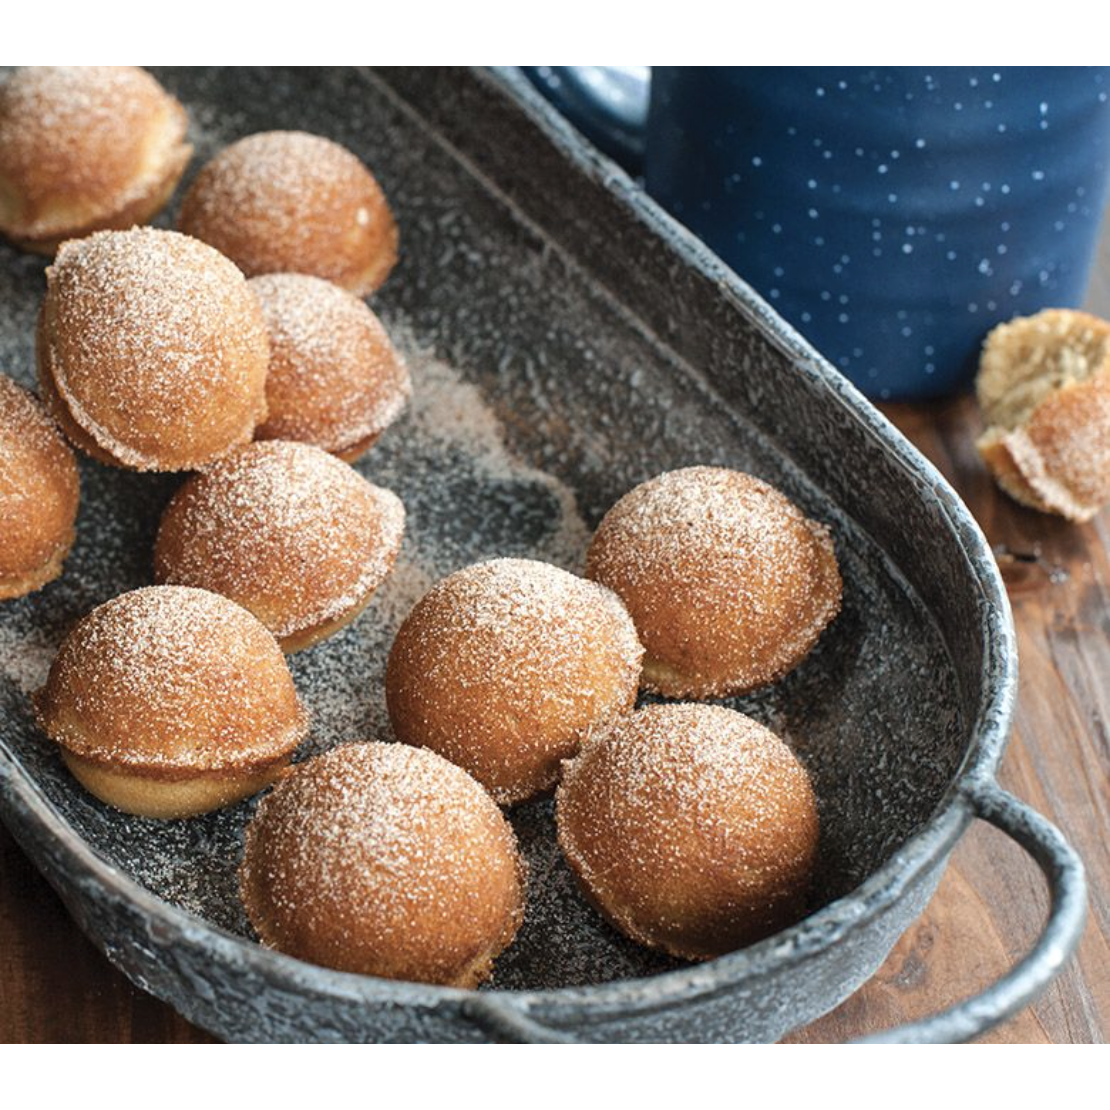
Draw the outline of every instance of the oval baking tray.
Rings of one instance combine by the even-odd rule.
[[[189,107],[199,162],[236,136],[267,128],[309,129],[347,144],[373,167],[397,211],[403,259],[374,304],[411,361],[416,391],[412,408],[358,467],[405,499],[410,524],[398,570],[354,627],[291,660],[296,680],[315,717],[302,757],[342,741],[389,736],[381,680],[388,644],[408,608],[433,580],[478,558],[523,554],[579,569],[591,527],[629,486],[662,470],[698,462],[736,466],[772,481],[833,530],[846,585],[843,612],[802,667],[771,690],[731,702],[784,734],[812,772],[822,808],[820,875],[807,919],[763,943],[696,967],[659,958],[621,939],[584,903],[555,847],[549,799],[516,808],[511,815],[532,869],[527,922],[483,991],[467,992],[340,974],[304,964],[256,945],[237,900],[235,876],[251,802],[202,818],[164,824],[121,815],[78,789],[33,725],[26,694],[40,683],[65,628],[95,604],[150,580],[150,547],[159,512],[180,479],[118,472],[84,461],[79,540],[61,581],[0,610],[0,800],[5,821],[92,938],[134,981],[213,1033],[233,1040],[771,1040],[833,1007],[866,979],[927,902],[959,833],[975,815],[1006,829],[1036,857],[1051,882],[1054,910],[1028,960],[983,996],[891,1038],[969,1038],[1027,1002],[1059,968],[1081,929],[1085,905],[1082,869],[1057,832],[992,782],[1007,734],[1017,672],[1006,596],[981,533],[948,485],[883,419],[745,285],[578,138],[513,73],[461,70],[187,70],[158,74]],[[34,317],[43,287],[41,259],[0,247],[0,359],[5,370],[32,379]]]

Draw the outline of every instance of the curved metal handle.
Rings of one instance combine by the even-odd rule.
[[[995,826],[1019,844],[1039,864],[1049,886],[1050,910],[1041,936],[1026,957],[1002,978],[983,991],[934,1016],[861,1039],[858,1043],[950,1043],[971,1040],[1006,1020],[1034,1000],[1055,977],[1075,949],[1085,925],[1087,909],[1086,880],[1081,860],[1056,827],[1026,804],[1001,788],[991,779],[965,786],[963,793],[974,815]],[[465,1015],[502,1041],[513,1043],[578,1043],[574,1034],[548,1027],[518,1007],[495,998],[478,994],[464,1005]]]
[[[642,172],[650,83],[649,67],[587,66],[548,67],[520,67],[525,76],[565,117],[593,143],[632,174]]]
[[[1002,789],[993,779],[969,785],[964,792],[975,815],[1007,834],[1029,854],[1041,868],[1049,887],[1050,905],[1047,921],[1037,942],[1023,960],[1001,979],[973,996],[936,1015],[861,1039],[858,1043],[950,1043],[971,1040],[1013,1016],[1040,995],[1071,956],[1083,932],[1087,914],[1087,886],[1082,862],[1057,828],[1028,805]]]

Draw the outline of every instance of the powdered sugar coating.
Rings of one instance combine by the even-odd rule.
[[[254,613],[281,640],[334,620],[363,603],[390,573],[401,546],[406,514],[398,496],[365,480],[353,468],[320,449],[307,444],[273,441],[241,447],[186,483],[166,508],[155,547],[156,580],[206,588],[228,596]]]
[[[829,530],[807,519],[780,491],[749,475],[719,467],[698,466],[667,472],[632,489],[611,508],[599,525],[587,557],[587,575],[615,590],[628,607],[647,652],[644,686],[670,697],[716,697],[752,689],[781,677],[801,660],[840,608],[841,585]]]
[[[559,842],[593,902],[620,928],[638,941],[689,958],[704,958],[729,950],[786,924],[801,911],[817,844],[817,812],[812,788],[803,768],[780,738],[752,719],[721,706],[683,704],[650,706],[620,720],[589,743],[567,767],[556,799]]]
[[[284,272],[311,273],[362,296],[382,283],[396,260],[397,229],[381,189],[366,167],[344,147],[321,136],[295,131],[270,131],[247,136],[225,148],[201,170],[183,201],[179,228],[219,248],[250,276]]]
[[[184,110],[146,71],[135,67],[92,66],[20,68],[0,85],[0,230],[30,239],[86,230],[126,211],[135,202],[150,197],[155,204],[168,174],[171,183],[180,175],[191,149],[183,143],[186,127]]]
[[[133,590],[99,606],[80,621],[61,645],[44,687],[35,696],[37,717],[43,730],[64,748],[87,759],[172,779],[194,772],[259,767],[291,752],[307,732],[307,721],[284,659],[272,635],[246,610],[213,592],[178,586],[155,586]]]
[[[334,453],[343,453],[378,435],[400,415],[412,390],[408,371],[377,317],[362,301],[327,281],[303,274],[275,274],[254,278],[249,283],[261,306],[270,338],[271,358],[267,382],[268,417],[255,433],[259,439],[290,439],[308,442]]]
[[[427,746],[469,770],[503,804],[519,801],[553,785],[561,759],[573,754],[592,731],[634,703],[643,651],[626,610],[613,592],[548,564],[522,559],[496,559],[457,571],[426,593],[403,624],[391,650],[386,679],[389,712],[397,737],[409,743]]]
[[[342,746],[298,766],[261,804],[248,829],[241,878],[243,901],[263,941],[306,960],[342,969],[397,978],[472,985],[487,974],[493,958],[511,941],[523,915],[523,871],[512,830],[487,794],[464,771],[429,751],[374,742]]]
[[[48,398],[52,393],[78,427],[119,464],[142,470],[172,470],[198,467],[248,439],[265,411],[264,387],[270,351],[260,308],[235,265],[204,244],[174,232],[135,227],[127,232],[103,232],[63,244],[48,274],[48,290],[41,317],[38,350],[40,376]]]

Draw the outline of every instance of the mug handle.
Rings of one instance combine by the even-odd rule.
[[[949,1043],[969,1041],[1006,1020],[1033,1001],[1058,974],[1078,944],[1087,919],[1087,894],[1085,872],[1080,858],[1053,824],[990,779],[967,784],[961,792],[971,813],[1007,834],[1034,859],[1041,869],[1049,886],[1050,906],[1046,923],[1034,947],[1011,971],[979,993],[935,1015],[860,1039],[857,1043]],[[530,1015],[525,1009],[496,996],[477,994],[464,1005],[464,1015],[504,1043],[579,1043],[571,1032],[554,1029]]]
[[[578,66],[558,67],[519,67],[529,81],[580,131],[596,146],[633,175],[640,175],[643,167],[650,87],[650,66]]]

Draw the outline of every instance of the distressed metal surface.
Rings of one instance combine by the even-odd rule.
[[[803,666],[772,690],[731,703],[769,723],[790,741],[814,775],[823,821],[820,878],[807,921],[753,948],[697,968],[683,968],[622,940],[584,904],[554,846],[549,801],[519,807],[511,816],[533,867],[529,911],[521,936],[499,962],[490,988],[587,1039],[770,1039],[834,1006],[871,973],[926,901],[968,813],[953,787],[959,776],[991,770],[1002,752],[1015,679],[1008,611],[989,553],[961,503],[905,442],[733,276],[640,197],[628,182],[551,123],[490,74],[434,72],[180,71],[159,74],[190,108],[199,162],[234,137],[265,128],[299,128],[329,135],[361,154],[382,182],[400,223],[403,261],[373,304],[412,360],[417,402],[358,467],[405,499],[410,525],[399,571],[355,626],[291,662],[315,723],[302,756],[342,741],[389,734],[380,679],[393,631],[425,583],[473,560],[501,554],[532,555],[578,569],[590,529],[620,493],[654,472],[699,461],[734,466],[770,479],[833,528],[846,585],[844,611]],[[89,798],[69,777],[31,723],[25,693],[40,680],[66,627],[95,604],[149,580],[150,544],[160,511],[179,479],[120,473],[84,461],[79,542],[61,582],[0,610],[0,796],[8,825],[60,890],[77,918],[129,975],[204,1026],[230,1039],[481,1039],[488,1030],[462,1013],[466,993],[326,973],[254,946],[236,896],[234,874],[251,802],[193,821],[163,824],[120,815]],[[0,246],[0,366],[22,381],[32,379],[33,319],[42,290],[42,262]]]

